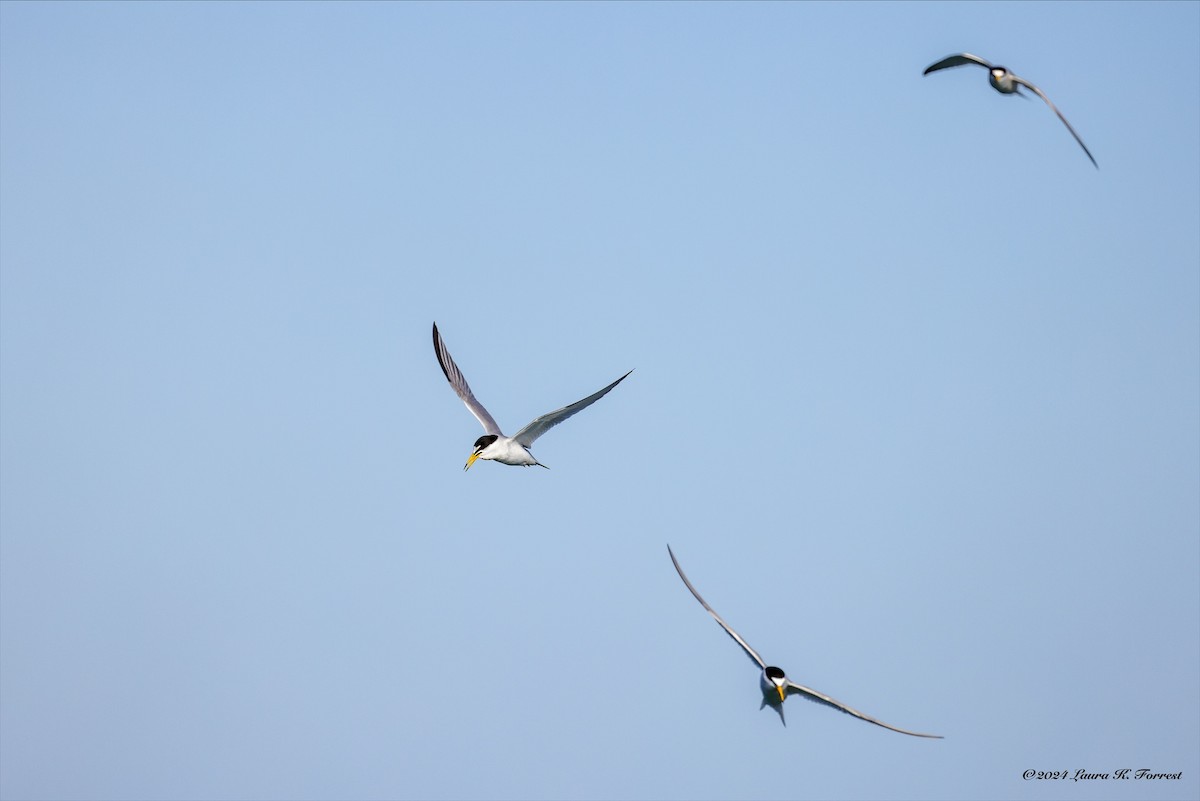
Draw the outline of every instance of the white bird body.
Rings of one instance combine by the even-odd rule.
[[[499,435],[495,440],[479,451],[477,458],[494,461],[511,466],[542,466],[531,453],[528,449],[519,444],[515,439]]]
[[[989,72],[989,82],[992,87],[998,91],[1005,94],[1014,94],[1019,93],[1019,86],[1014,80],[1014,76],[1002,67],[994,67]]]

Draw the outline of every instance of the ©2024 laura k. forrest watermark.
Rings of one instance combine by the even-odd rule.
[[[1182,771],[1171,773],[1153,771],[1147,768],[1122,768],[1113,771],[1105,772],[1093,772],[1085,769],[1052,771],[1043,771],[1031,769],[1025,770],[1022,775],[1023,780],[1065,780],[1076,781],[1133,780],[1180,780],[1182,776]]]

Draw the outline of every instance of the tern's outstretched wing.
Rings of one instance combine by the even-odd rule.
[[[956,67],[968,64],[976,64],[981,66],[990,70],[993,65],[983,59],[968,53],[962,53],[949,56],[931,65],[925,69],[923,74],[927,75],[935,71],[948,68]]]
[[[1058,117],[1068,129],[1096,168],[1098,169],[1098,165],[1090,152],[1080,137],[1061,112],[1040,89],[1028,81],[1010,73],[1013,81],[1027,88],[1032,91],[1045,101],[1048,106],[1055,112]]]
[[[599,391],[581,400],[555,411],[540,416],[525,426],[513,436],[513,440],[528,449],[535,440],[550,429],[598,400],[610,391],[630,374],[632,370]]]
[[[943,736],[919,733],[902,729],[885,723],[862,713],[826,695],[788,680],[786,691],[788,695],[799,694],[813,701],[827,705],[863,720],[899,733],[920,737],[942,739]]]
[[[726,632],[733,639],[740,645],[760,669],[766,669],[766,664],[756,651],[744,640],[712,609],[692,585],[684,573],[668,544],[668,550],[675,567],[682,580],[694,596]]]
[[[432,330],[435,353],[440,365],[451,386],[469,410],[479,421],[483,426],[487,434],[503,436],[499,427],[490,414],[474,396],[465,378],[451,357],[440,335],[435,322]]]

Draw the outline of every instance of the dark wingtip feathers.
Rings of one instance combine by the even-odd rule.
[[[453,380],[450,375],[443,356],[444,344],[441,340],[437,325],[435,320],[432,327],[432,333],[435,355],[446,379],[453,385]]]

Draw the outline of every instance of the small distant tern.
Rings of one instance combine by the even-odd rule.
[[[1098,164],[1080,137],[1060,111],[1038,87],[1026,80],[1017,76],[1004,67],[992,64],[981,58],[968,53],[963,53],[949,56],[927,67],[923,74],[926,75],[939,70],[970,64],[976,64],[989,70],[989,81],[992,87],[1002,94],[1016,94],[1021,96],[1020,87],[1024,86],[1039,96],[1052,109],[1074,137],[1094,165],[1098,170]]]
[[[782,705],[787,696],[798,694],[808,699],[834,708],[865,721],[899,733],[920,737],[942,739],[940,735],[924,734],[906,730],[890,725],[858,711],[822,693],[795,683],[789,680],[782,669],[774,666],[768,666],[755,650],[711,608],[689,581],[668,544],[669,554],[680,577],[694,596],[726,632],[747,654],[761,670],[760,683],[763,699],[760,708],[770,705],[778,714],[786,727]]]
[[[536,460],[529,450],[535,440],[550,429],[600,399],[628,376],[631,371],[594,394],[560,409],[543,415],[535,419],[511,437],[503,435],[498,425],[488,411],[474,396],[465,378],[451,357],[434,322],[432,331],[435,353],[441,367],[451,386],[469,410],[484,427],[486,434],[475,441],[473,452],[465,463],[464,470],[469,469],[476,459],[493,460],[504,464],[518,466],[545,466]]]

